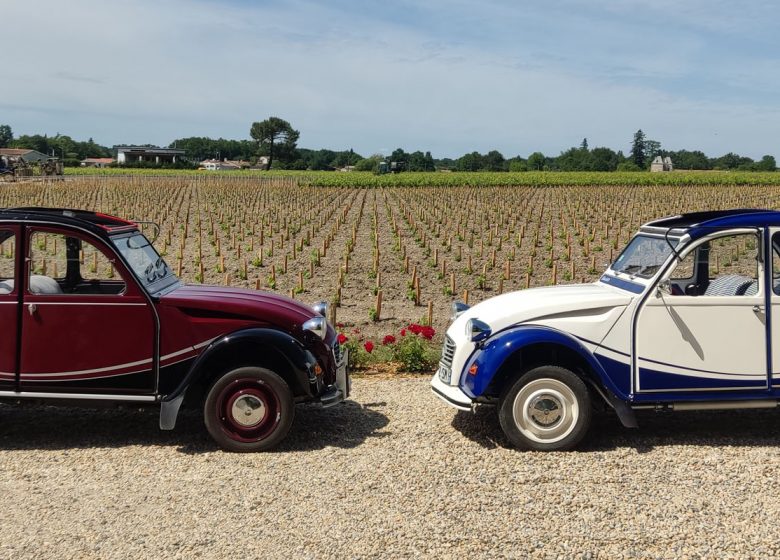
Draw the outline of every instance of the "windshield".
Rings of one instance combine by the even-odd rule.
[[[138,231],[132,234],[116,237],[112,237],[112,241],[129,265],[132,271],[142,284],[151,292],[155,292],[177,281],[176,277],[165,262],[145,236]]]
[[[672,248],[665,239],[640,235],[633,238],[610,268],[617,274],[623,273],[635,277],[647,279],[656,274],[672,252]],[[672,243],[677,242],[673,238]]]

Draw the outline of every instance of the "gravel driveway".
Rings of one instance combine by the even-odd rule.
[[[300,408],[290,436],[277,452],[249,455],[218,452],[191,415],[172,433],[158,431],[155,411],[0,407],[0,558],[185,558],[460,557],[593,557],[776,556],[780,549],[775,533],[780,505],[780,415],[770,411],[672,414],[640,416],[640,431],[626,431],[613,418],[598,418],[584,449],[578,452],[543,454],[509,450],[491,410],[459,414],[433,397],[425,379],[363,379],[354,380],[354,400],[334,409]]]

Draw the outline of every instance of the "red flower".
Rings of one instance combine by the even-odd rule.
[[[339,321],[336,325],[337,328],[342,328],[344,327],[344,323],[340,322]]]
[[[423,327],[421,325],[417,324],[411,324],[408,326],[408,330],[417,335],[421,333]]]
[[[370,354],[373,350],[374,349],[374,345],[373,342],[369,341],[367,341],[364,345],[365,350]]]
[[[435,329],[429,326],[424,326],[426,327],[422,327],[420,334],[426,339],[431,341],[435,334]]]
[[[342,333],[339,333],[337,339],[339,344],[341,345],[345,344],[348,340],[348,337]]]
[[[383,339],[382,344],[384,345],[388,345],[392,344],[396,342],[396,338],[391,334],[387,334]]]
[[[401,329],[400,331],[400,335],[403,337],[407,336],[406,335],[406,329]]]

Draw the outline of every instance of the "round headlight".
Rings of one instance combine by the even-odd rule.
[[[464,312],[470,308],[470,306],[464,303],[459,301],[452,302],[451,311],[451,315],[450,319],[453,321]]]
[[[472,318],[467,321],[466,326],[466,336],[473,342],[478,342],[487,338],[491,335],[491,329],[488,324],[476,318]]]
[[[327,301],[321,301],[312,305],[312,309],[317,313],[323,316],[323,317],[327,317],[328,309],[329,309],[329,305]]]
[[[324,317],[315,317],[308,320],[302,325],[303,330],[307,330],[312,332],[324,340],[327,332],[327,322]]]

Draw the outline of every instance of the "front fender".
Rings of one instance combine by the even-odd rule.
[[[264,348],[281,356],[289,365],[298,387],[311,394],[311,385],[317,381],[312,369],[317,361],[301,342],[285,332],[267,328],[247,328],[221,336],[210,343],[198,356],[183,379],[175,389],[161,399],[160,428],[173,430],[180,405],[189,386],[201,377],[209,373],[204,366],[212,356],[240,345],[249,344]]]
[[[536,344],[555,344],[574,351],[588,364],[598,378],[593,380],[621,399],[625,399],[625,395],[617,387],[594,355],[575,337],[562,331],[545,326],[533,325],[523,325],[500,332],[490,338],[477,350],[470,357],[462,374],[460,383],[465,393],[474,398],[484,395],[497,373],[508,359],[522,348]],[[476,366],[476,374],[469,373]]]

